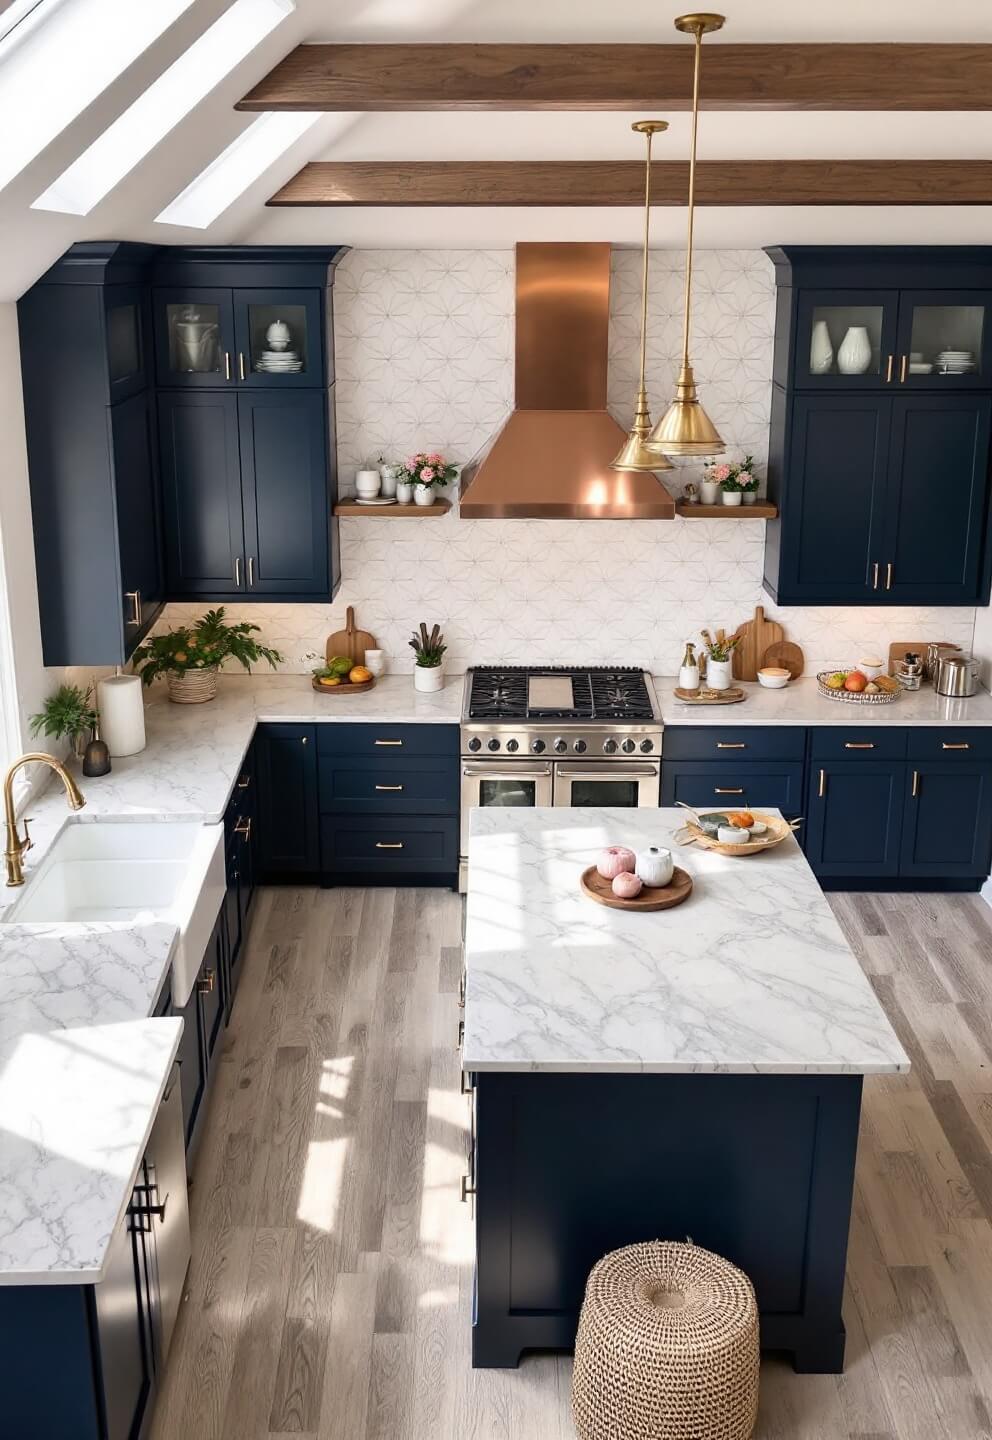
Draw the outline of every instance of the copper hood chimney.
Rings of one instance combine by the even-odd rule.
[[[606,410],[610,272],[609,243],[520,243],[516,247],[515,409],[502,428],[463,472],[460,515],[469,518],[674,519],[674,503],[661,482],[650,474],[611,470],[610,464],[628,437]]]

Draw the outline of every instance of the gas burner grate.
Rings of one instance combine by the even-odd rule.
[[[643,671],[633,667],[572,667],[562,666],[510,667],[476,667],[470,671],[469,718],[475,720],[569,720],[650,721],[655,718]],[[529,681],[531,676],[562,675],[572,680],[573,705],[567,708],[539,708],[529,706]]]
[[[590,672],[590,679],[594,715],[596,719],[650,720],[654,717],[651,702],[644,680],[643,672],[626,670],[605,670]]]
[[[501,719],[524,718],[527,713],[527,672],[522,670],[477,669],[471,672],[471,687],[469,707],[470,717],[476,719]]]

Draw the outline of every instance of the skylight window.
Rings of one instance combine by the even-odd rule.
[[[31,162],[192,4],[195,0],[140,0],[64,0],[49,12],[50,0],[39,8],[37,17],[22,18],[29,31],[20,40],[15,29],[0,46],[0,112],[3,118],[3,138],[0,144],[0,189],[6,185]]]
[[[245,130],[172,202],[156,218],[157,222],[204,230],[225,210],[272,164],[322,117],[322,112],[265,112]]]
[[[34,202],[32,208],[86,215],[239,63],[295,8],[295,0],[235,0],[234,4],[189,47],[101,136]]]
[[[21,31],[17,38],[22,38],[29,30],[24,23],[40,9],[45,0],[7,0],[6,5],[0,0],[0,46],[16,31]],[[50,0],[49,9],[53,8],[58,0]]]

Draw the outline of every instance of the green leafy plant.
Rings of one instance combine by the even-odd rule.
[[[714,638],[706,628],[700,632],[708,657],[717,662],[722,662],[730,660],[734,651],[743,637],[734,635],[728,638]]]
[[[435,624],[429,634],[425,623],[421,621],[418,632],[414,632],[409,644],[416,654],[416,665],[423,668],[435,668],[441,665],[446,648],[439,626]]]
[[[252,664],[264,659],[274,668],[283,657],[277,650],[259,644],[253,637],[261,628],[246,621],[231,625],[225,622],[225,606],[207,612],[190,626],[181,626],[152,637],[136,649],[133,656],[134,667],[145,685],[151,685],[155,679],[168,674],[184,675],[187,671],[217,668],[229,658],[237,661],[248,671]]]
[[[730,476],[722,481],[720,487],[722,492],[729,493],[734,493],[742,490],[743,488],[736,476]]]
[[[63,684],[46,699],[41,712],[30,717],[30,724],[33,735],[43,734],[53,738],[67,738],[74,742],[79,736],[90,733],[98,720],[97,713],[91,704],[92,691],[75,685]]]

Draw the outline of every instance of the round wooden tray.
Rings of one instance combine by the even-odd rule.
[[[650,912],[673,908],[688,898],[693,888],[692,876],[676,865],[672,881],[665,887],[644,887],[637,897],[625,900],[613,894],[611,882],[600,875],[594,864],[582,872],[580,883],[583,893],[597,903],[612,908],[631,911]]]
[[[746,693],[742,688],[735,686],[723,691],[712,691],[701,685],[700,689],[694,692],[675,686],[674,693],[675,697],[682,703],[698,705],[706,705],[739,703],[747,698]]]
[[[789,822],[778,816],[752,810],[755,819],[763,821],[768,827],[767,835],[739,844],[722,842],[710,836],[692,818],[686,819],[685,830],[690,838],[682,843],[697,843],[702,847],[723,855],[741,857],[758,853],[778,845],[798,827],[799,821]],[[709,814],[726,812],[703,812]]]
[[[375,677],[367,681],[355,683],[343,680],[341,684],[336,686],[327,686],[320,683],[316,678],[312,677],[312,688],[319,693],[326,695],[338,695],[344,693],[355,693],[370,690],[376,683]]]

